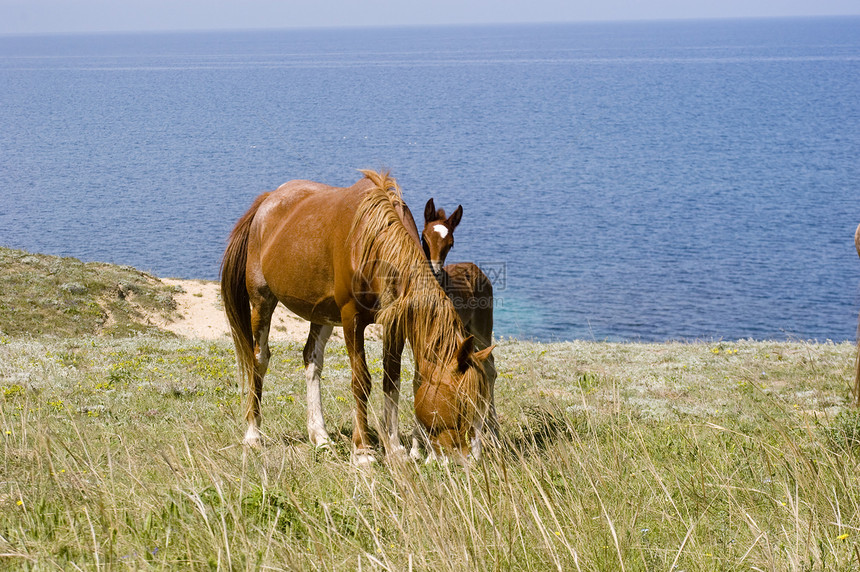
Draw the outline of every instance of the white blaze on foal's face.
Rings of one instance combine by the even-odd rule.
[[[430,259],[430,263],[434,273],[438,275],[442,270],[442,261],[448,250],[443,247],[444,252],[433,253],[438,255],[441,259]],[[442,224],[434,224],[433,229],[443,241],[448,236],[449,232],[448,227]]]

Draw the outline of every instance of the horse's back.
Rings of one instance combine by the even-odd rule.
[[[492,342],[493,318],[493,296],[492,283],[483,271],[476,264],[469,262],[462,262],[444,266],[443,287],[453,303],[470,334],[474,335],[478,341],[478,347],[482,349],[488,347]]]
[[[253,286],[269,291],[288,308],[303,318],[320,323],[339,323],[340,317],[336,301],[338,291],[349,287],[351,279],[351,254],[348,237],[354,215],[365,193],[371,186],[363,180],[349,188],[334,187],[312,181],[296,180],[285,183],[269,194],[260,206],[252,224],[248,250],[247,275]]]
[[[279,219],[300,218],[322,218],[329,222],[337,222],[325,217],[346,217],[351,225],[352,216],[370,185],[365,178],[350,187],[336,187],[317,182],[305,180],[294,180],[286,182],[270,193],[266,201],[261,207],[261,216],[274,216]]]
[[[491,301],[493,295],[491,282],[484,272],[476,264],[469,262],[462,262],[444,266],[445,273],[444,282],[446,293],[467,297],[487,298]]]

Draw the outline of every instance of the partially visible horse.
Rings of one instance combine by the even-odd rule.
[[[418,391],[443,413],[420,417],[435,449],[448,454],[480,456],[481,433],[489,401],[489,388],[483,364],[490,357],[491,349],[474,352],[474,338],[468,336],[452,302],[437,283],[422,254],[416,229],[395,180],[384,174],[363,170],[364,177],[350,188],[337,188],[310,181],[292,181],[258,197],[232,230],[221,266],[221,293],[234,341],[241,380],[249,386],[245,416],[248,424],[244,444],[259,446],[263,381],[270,356],[268,336],[272,313],[279,302],[312,324],[303,354],[306,371],[308,411],[307,427],[311,443],[318,446],[329,443],[321,406],[320,383],[325,345],[335,325],[342,325],[352,371],[352,391],[356,404],[353,435],[353,456],[359,464],[373,462],[368,435],[367,404],[372,384],[364,352],[364,329],[372,322],[383,325],[383,444],[389,454],[403,452],[397,427],[401,356],[406,339],[410,342],[420,380]]]
[[[860,256],[860,226],[859,224],[855,232],[855,246],[859,256]]]
[[[855,358],[855,382],[854,391],[857,406],[860,406],[860,318],[858,318],[857,349],[857,354]],[[855,246],[859,257],[860,255],[860,226],[859,224],[855,232]]]
[[[461,220],[463,209],[460,205],[448,219],[443,209],[436,209],[433,198],[427,201],[424,212],[424,226],[421,236],[422,247],[438,281],[451,300],[466,329],[475,339],[475,347],[482,350],[493,347],[493,291],[491,281],[478,266],[470,262],[458,263],[444,266],[445,259],[453,244],[453,232]],[[497,374],[493,356],[489,355],[483,364],[489,385],[490,397],[489,411],[486,421],[493,437],[498,437],[498,420],[494,402],[494,385]],[[412,385],[416,394],[416,411],[420,404],[418,397],[419,378],[417,372]],[[413,438],[412,456],[417,458],[420,454],[418,450],[419,435]]]

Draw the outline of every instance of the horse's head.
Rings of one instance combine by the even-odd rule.
[[[481,430],[489,410],[490,398],[490,382],[487,378],[483,364],[490,356],[495,345],[476,352],[474,336],[470,336],[459,344],[458,349],[448,362],[437,365],[427,378],[423,380],[415,395],[415,408],[416,418],[425,431],[432,449],[432,454],[463,461],[471,455],[476,461],[481,455]]]
[[[425,206],[424,215],[425,224],[422,233],[421,240],[425,255],[430,264],[434,274],[439,278],[448,253],[454,244],[453,233],[461,220],[463,209],[461,205],[447,218],[444,210],[435,208],[434,200],[430,198]]]

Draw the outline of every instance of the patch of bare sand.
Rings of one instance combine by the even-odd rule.
[[[174,321],[157,324],[162,328],[186,338],[197,339],[229,339],[230,332],[220,293],[220,284],[214,281],[173,279],[165,278],[162,282],[175,288],[174,299],[177,305],[177,317]],[[305,343],[307,337],[310,323],[300,318],[279,304],[274,313],[270,330],[270,340]],[[367,329],[366,337],[370,339],[380,339],[378,326],[372,325]],[[335,328],[333,337],[342,339],[342,328]]]
[[[161,279],[163,283],[175,287],[174,299],[177,305],[177,319],[172,322],[161,324],[161,327],[185,338],[200,339],[230,339],[230,330],[221,299],[219,282],[196,280]],[[277,341],[304,342],[307,338],[309,326],[308,322],[298,317],[279,304],[274,313],[270,330],[270,340]]]

